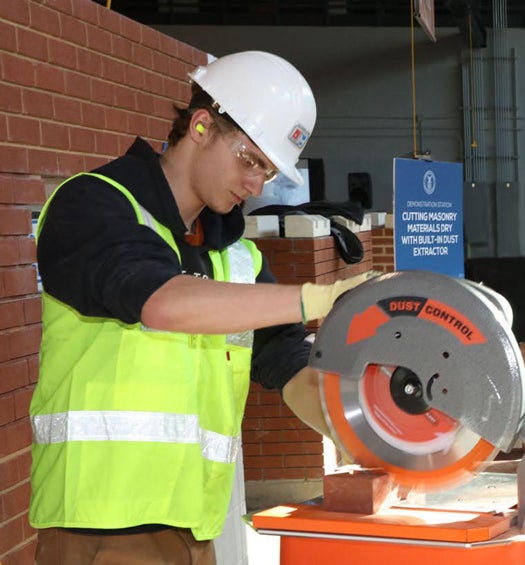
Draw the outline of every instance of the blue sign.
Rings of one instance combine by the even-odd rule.
[[[454,277],[464,277],[463,210],[463,177],[461,164],[397,158],[394,161],[394,236],[395,270],[415,269],[431,271]]]

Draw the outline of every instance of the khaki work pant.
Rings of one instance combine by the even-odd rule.
[[[196,541],[190,530],[179,528],[170,528],[155,532],[109,535],[100,535],[89,533],[79,533],[60,528],[39,529],[35,565],[216,565],[215,551],[212,541]]]

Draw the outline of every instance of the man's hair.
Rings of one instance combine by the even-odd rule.
[[[216,108],[217,105],[210,95],[205,92],[198,84],[192,82],[192,95],[188,107],[181,107],[174,103],[173,108],[175,115],[172,124],[172,128],[168,135],[169,146],[174,146],[185,136],[188,131],[191,118],[194,112],[199,109],[204,109],[208,111],[214,120],[212,126],[217,124],[221,131],[233,131],[239,128],[227,113],[219,113]]]

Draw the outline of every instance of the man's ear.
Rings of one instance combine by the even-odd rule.
[[[207,139],[209,133],[208,131],[213,123],[213,121],[208,111],[204,109],[199,109],[193,113],[190,122],[189,129],[189,133],[191,137],[194,141],[199,142],[204,139]]]

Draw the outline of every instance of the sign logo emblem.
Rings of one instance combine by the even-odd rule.
[[[434,172],[431,170],[427,170],[423,177],[423,189],[427,195],[432,195],[436,188],[436,178]]]

